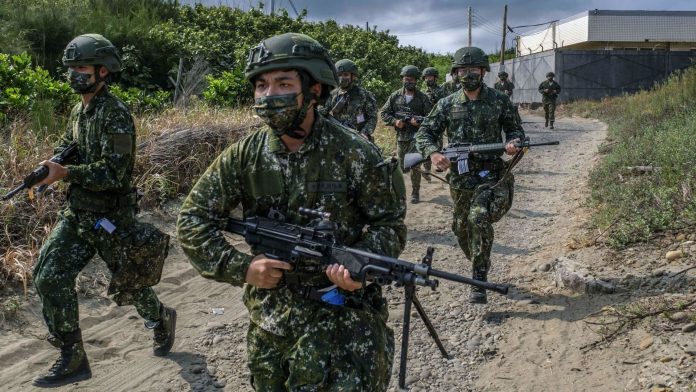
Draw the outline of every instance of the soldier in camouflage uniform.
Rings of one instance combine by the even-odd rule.
[[[550,129],[554,129],[555,114],[557,98],[561,90],[560,85],[554,80],[555,74],[549,71],[546,75],[546,80],[540,84],[538,90],[541,95],[542,93],[542,101],[545,114],[545,127],[550,127]]]
[[[239,206],[246,216],[266,216],[296,224],[312,224],[311,218],[298,214],[298,208],[306,207],[329,212],[339,228],[336,234],[342,244],[396,257],[402,250],[406,240],[404,182],[398,165],[384,164],[377,147],[352,131],[325,118],[314,109],[337,84],[334,66],[328,54],[318,42],[303,34],[287,33],[266,39],[250,51],[245,77],[253,84],[256,112],[266,125],[228,148],[215,160],[195,185],[182,207],[177,224],[178,239],[191,262],[203,277],[244,287],[244,300],[251,318],[247,338],[247,350],[252,386],[258,391],[385,391],[389,382],[394,350],[393,332],[387,327],[388,309],[379,285],[354,282],[343,266],[331,265],[324,272],[302,269],[295,271],[292,265],[258,253],[244,254],[225,240],[222,231],[231,211]],[[324,288],[350,300],[345,306],[333,305],[317,298]]]
[[[402,169],[403,167],[405,154],[416,151],[414,136],[420,125],[420,121],[414,118],[409,118],[403,114],[422,116],[428,115],[432,107],[430,98],[416,88],[416,83],[420,75],[419,69],[411,64],[403,67],[401,73],[403,88],[392,93],[381,109],[381,116],[386,125],[394,126],[397,133],[397,153]],[[411,170],[411,177],[412,184],[411,203],[419,203],[419,194],[421,174],[418,170]]]
[[[169,238],[151,226],[144,226],[135,220],[136,206],[136,195],[132,185],[132,174],[135,158],[135,131],[132,118],[126,106],[109,92],[106,84],[112,74],[121,70],[121,63],[116,49],[107,39],[97,34],[88,34],[75,37],[66,47],[62,63],[69,67],[68,78],[72,89],[83,98],[72,110],[67,129],[56,152],[60,152],[73,141],[78,143],[79,158],[75,164],[63,166],[49,161],[40,162],[49,168],[48,177],[40,184],[47,185],[59,180],[69,183],[68,207],[60,212],[58,223],[42,247],[33,275],[37,292],[41,299],[43,315],[49,331],[49,342],[60,349],[60,357],[47,373],[33,380],[33,385],[43,387],[54,387],[90,378],[91,372],[83,346],[79,322],[77,294],[75,288],[76,277],[97,252],[114,275],[109,290],[119,305],[133,304],[150,329],[154,329],[154,355],[166,356],[174,341],[176,312],[161,304],[152,288],[142,282],[158,282]],[[140,263],[147,264],[154,260],[135,260],[139,257],[129,251],[134,247],[143,247],[147,254],[158,259],[159,270],[151,272],[157,276],[125,276]],[[140,243],[129,247],[134,241]],[[156,238],[156,243],[147,242]]]
[[[319,107],[319,112],[323,115],[332,117],[342,124],[352,129],[356,130],[368,140],[373,141],[372,135],[376,127],[377,121],[377,106],[375,97],[372,93],[357,85],[358,68],[353,61],[346,59],[337,61],[335,65],[339,80],[339,87],[333,90],[325,103]]]
[[[506,153],[513,154],[518,151],[514,144],[524,137],[524,132],[514,113],[514,107],[506,95],[486,86],[483,82],[484,73],[490,70],[487,57],[481,49],[473,47],[464,47],[455,52],[455,60],[463,86],[462,90],[441,100],[424,121],[416,136],[417,145],[420,152],[431,159],[432,163],[441,170],[451,169],[448,176],[454,207],[453,231],[457,238],[460,246],[472,264],[473,278],[486,281],[490,263],[490,256],[494,234],[492,224],[500,219],[509,209],[512,202],[514,179],[512,175],[503,176],[506,167],[504,161],[495,154],[472,154],[467,161],[452,163],[438,152],[437,139],[446,131],[449,144],[464,143],[480,144],[501,142],[501,128],[505,135]],[[472,287],[471,303],[486,303],[486,291]]]
[[[428,67],[423,70],[422,78],[425,83],[425,88],[424,92],[430,99],[433,106],[437,103],[439,99],[443,98],[442,91],[440,87],[437,84],[439,73],[437,69],[433,67]],[[428,161],[423,164],[423,178],[430,182],[431,161]],[[439,148],[442,148],[444,133],[438,144]]]
[[[457,67],[453,64],[450,70],[450,74],[452,77],[452,79],[443,83],[440,87],[440,94],[441,98],[446,97],[460,90],[462,85],[461,86],[460,78],[457,71]]]
[[[508,73],[504,71],[498,72],[499,81],[494,84],[495,89],[502,92],[507,95],[511,100],[514,88],[515,88],[514,83],[508,80]]]

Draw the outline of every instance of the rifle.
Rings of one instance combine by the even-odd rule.
[[[279,216],[278,211],[271,211],[270,218],[250,217],[243,220],[232,218],[228,219],[225,231],[243,236],[245,240],[256,252],[265,254],[269,257],[287,262],[293,265],[294,271],[307,272],[320,272],[330,265],[336,263],[346,266],[354,280],[363,282],[363,287],[368,280],[380,284],[394,284],[405,287],[405,300],[399,385],[403,388],[405,384],[411,305],[414,305],[436,344],[445,358],[450,358],[416,295],[416,286],[430,287],[434,291],[440,283],[434,277],[470,285],[507,295],[508,288],[503,285],[475,280],[431,267],[434,250],[431,246],[419,264],[358,249],[340,245],[334,235],[337,225],[329,219],[331,214],[311,209],[300,208],[299,214],[314,218],[312,226],[308,227],[283,222],[273,218]],[[306,264],[310,260],[319,260],[320,267]],[[342,304],[329,301],[322,296],[323,301],[337,305]]]
[[[480,144],[476,145],[468,143],[458,143],[456,144],[451,144],[439,151],[442,154],[452,162],[456,162],[458,166],[459,174],[463,174],[468,172],[468,162],[469,154],[476,153],[496,153],[500,154],[504,152],[506,143],[500,143]],[[424,158],[420,153],[405,153],[404,164],[405,169],[409,169],[422,163],[428,160],[429,156]],[[531,143],[528,137],[521,142],[515,144],[515,146],[522,149],[520,152],[524,153],[525,150],[530,147],[550,145],[558,145],[559,141],[544,142],[538,143]],[[513,160],[517,159],[513,156]]]
[[[47,166],[42,165],[34,170],[23,179],[22,183],[10,191],[0,199],[0,200],[5,201],[10,199],[24,189],[28,189],[36,185],[48,176],[49,170]],[[50,161],[60,164],[64,164],[77,156],[78,150],[77,142],[73,141],[60,153],[50,158]],[[41,191],[46,188],[43,186],[39,189]]]
[[[410,123],[411,119],[414,119],[420,123],[421,122],[427,117],[423,116],[414,115],[408,112],[402,111],[397,111],[396,113],[395,111],[395,116],[399,119],[408,123]]]

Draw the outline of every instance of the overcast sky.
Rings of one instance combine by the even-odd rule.
[[[441,53],[453,52],[458,48],[467,45],[467,7],[471,6],[473,10],[472,43],[488,52],[500,49],[502,38],[502,20],[504,4],[508,4],[508,23],[516,32],[509,33],[506,46],[510,47],[512,38],[518,33],[529,32],[532,28],[514,28],[516,26],[536,24],[565,18],[590,9],[613,10],[696,10],[696,0],[672,0],[668,1],[646,0],[538,0],[475,0],[471,1],[451,0],[354,0],[347,1],[307,0],[291,0],[299,12],[304,8],[308,10],[308,20],[335,19],[338,23],[364,26],[367,21],[371,29],[375,24],[380,31],[387,29],[399,38],[401,45],[412,45],[430,52]],[[184,4],[198,2],[209,5],[224,5],[246,9],[258,6],[260,0],[183,0]],[[275,8],[286,8],[291,15],[295,15],[289,0],[275,0]],[[272,1],[266,0],[269,9]]]

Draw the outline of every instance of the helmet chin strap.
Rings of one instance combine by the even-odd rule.
[[[283,133],[293,138],[298,139],[303,139],[306,135],[306,131],[300,125],[304,122],[311,106],[311,94],[307,91],[302,91],[303,100],[302,106],[296,115],[292,123],[285,129]],[[297,132],[300,131],[301,133]]]

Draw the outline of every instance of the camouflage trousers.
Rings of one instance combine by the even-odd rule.
[[[543,107],[545,115],[545,120],[551,121],[551,122],[555,121],[556,99],[543,99]]]
[[[397,141],[397,153],[398,157],[402,170],[404,169],[404,158],[407,153],[412,153],[417,152],[416,147],[416,143],[414,139],[410,141]],[[412,195],[419,193],[421,177],[421,173],[416,170],[410,170],[410,174],[412,185]]]
[[[247,335],[247,350],[252,385],[256,391],[270,392],[295,391],[354,391],[375,392],[386,391],[390,378],[394,352],[394,341],[393,332],[386,324],[386,302],[384,311],[379,313],[372,310],[360,310],[344,307],[332,307],[324,311],[316,312],[301,326],[292,330],[290,336],[281,336],[268,332],[251,321]]]
[[[88,263],[97,251],[108,267],[113,272],[121,261],[122,253],[117,251],[112,238],[103,230],[96,231],[93,227],[98,218],[92,213],[79,213],[67,208],[60,213],[58,223],[42,247],[33,274],[35,287],[42,302],[42,312],[49,331],[52,335],[69,333],[79,328],[78,302],[75,282],[78,274]],[[138,313],[148,321],[160,320],[160,303],[152,288],[147,287],[128,294]],[[125,220],[109,219],[118,227],[132,220],[128,216]]]
[[[451,195],[454,203],[453,222],[452,229],[462,250],[472,263],[472,271],[477,269],[487,271],[490,267],[490,258],[494,237],[494,233],[492,224],[500,220],[511,207],[513,197],[514,177],[510,173],[507,178],[498,185],[492,188],[495,182],[487,182],[472,188],[450,188]]]

